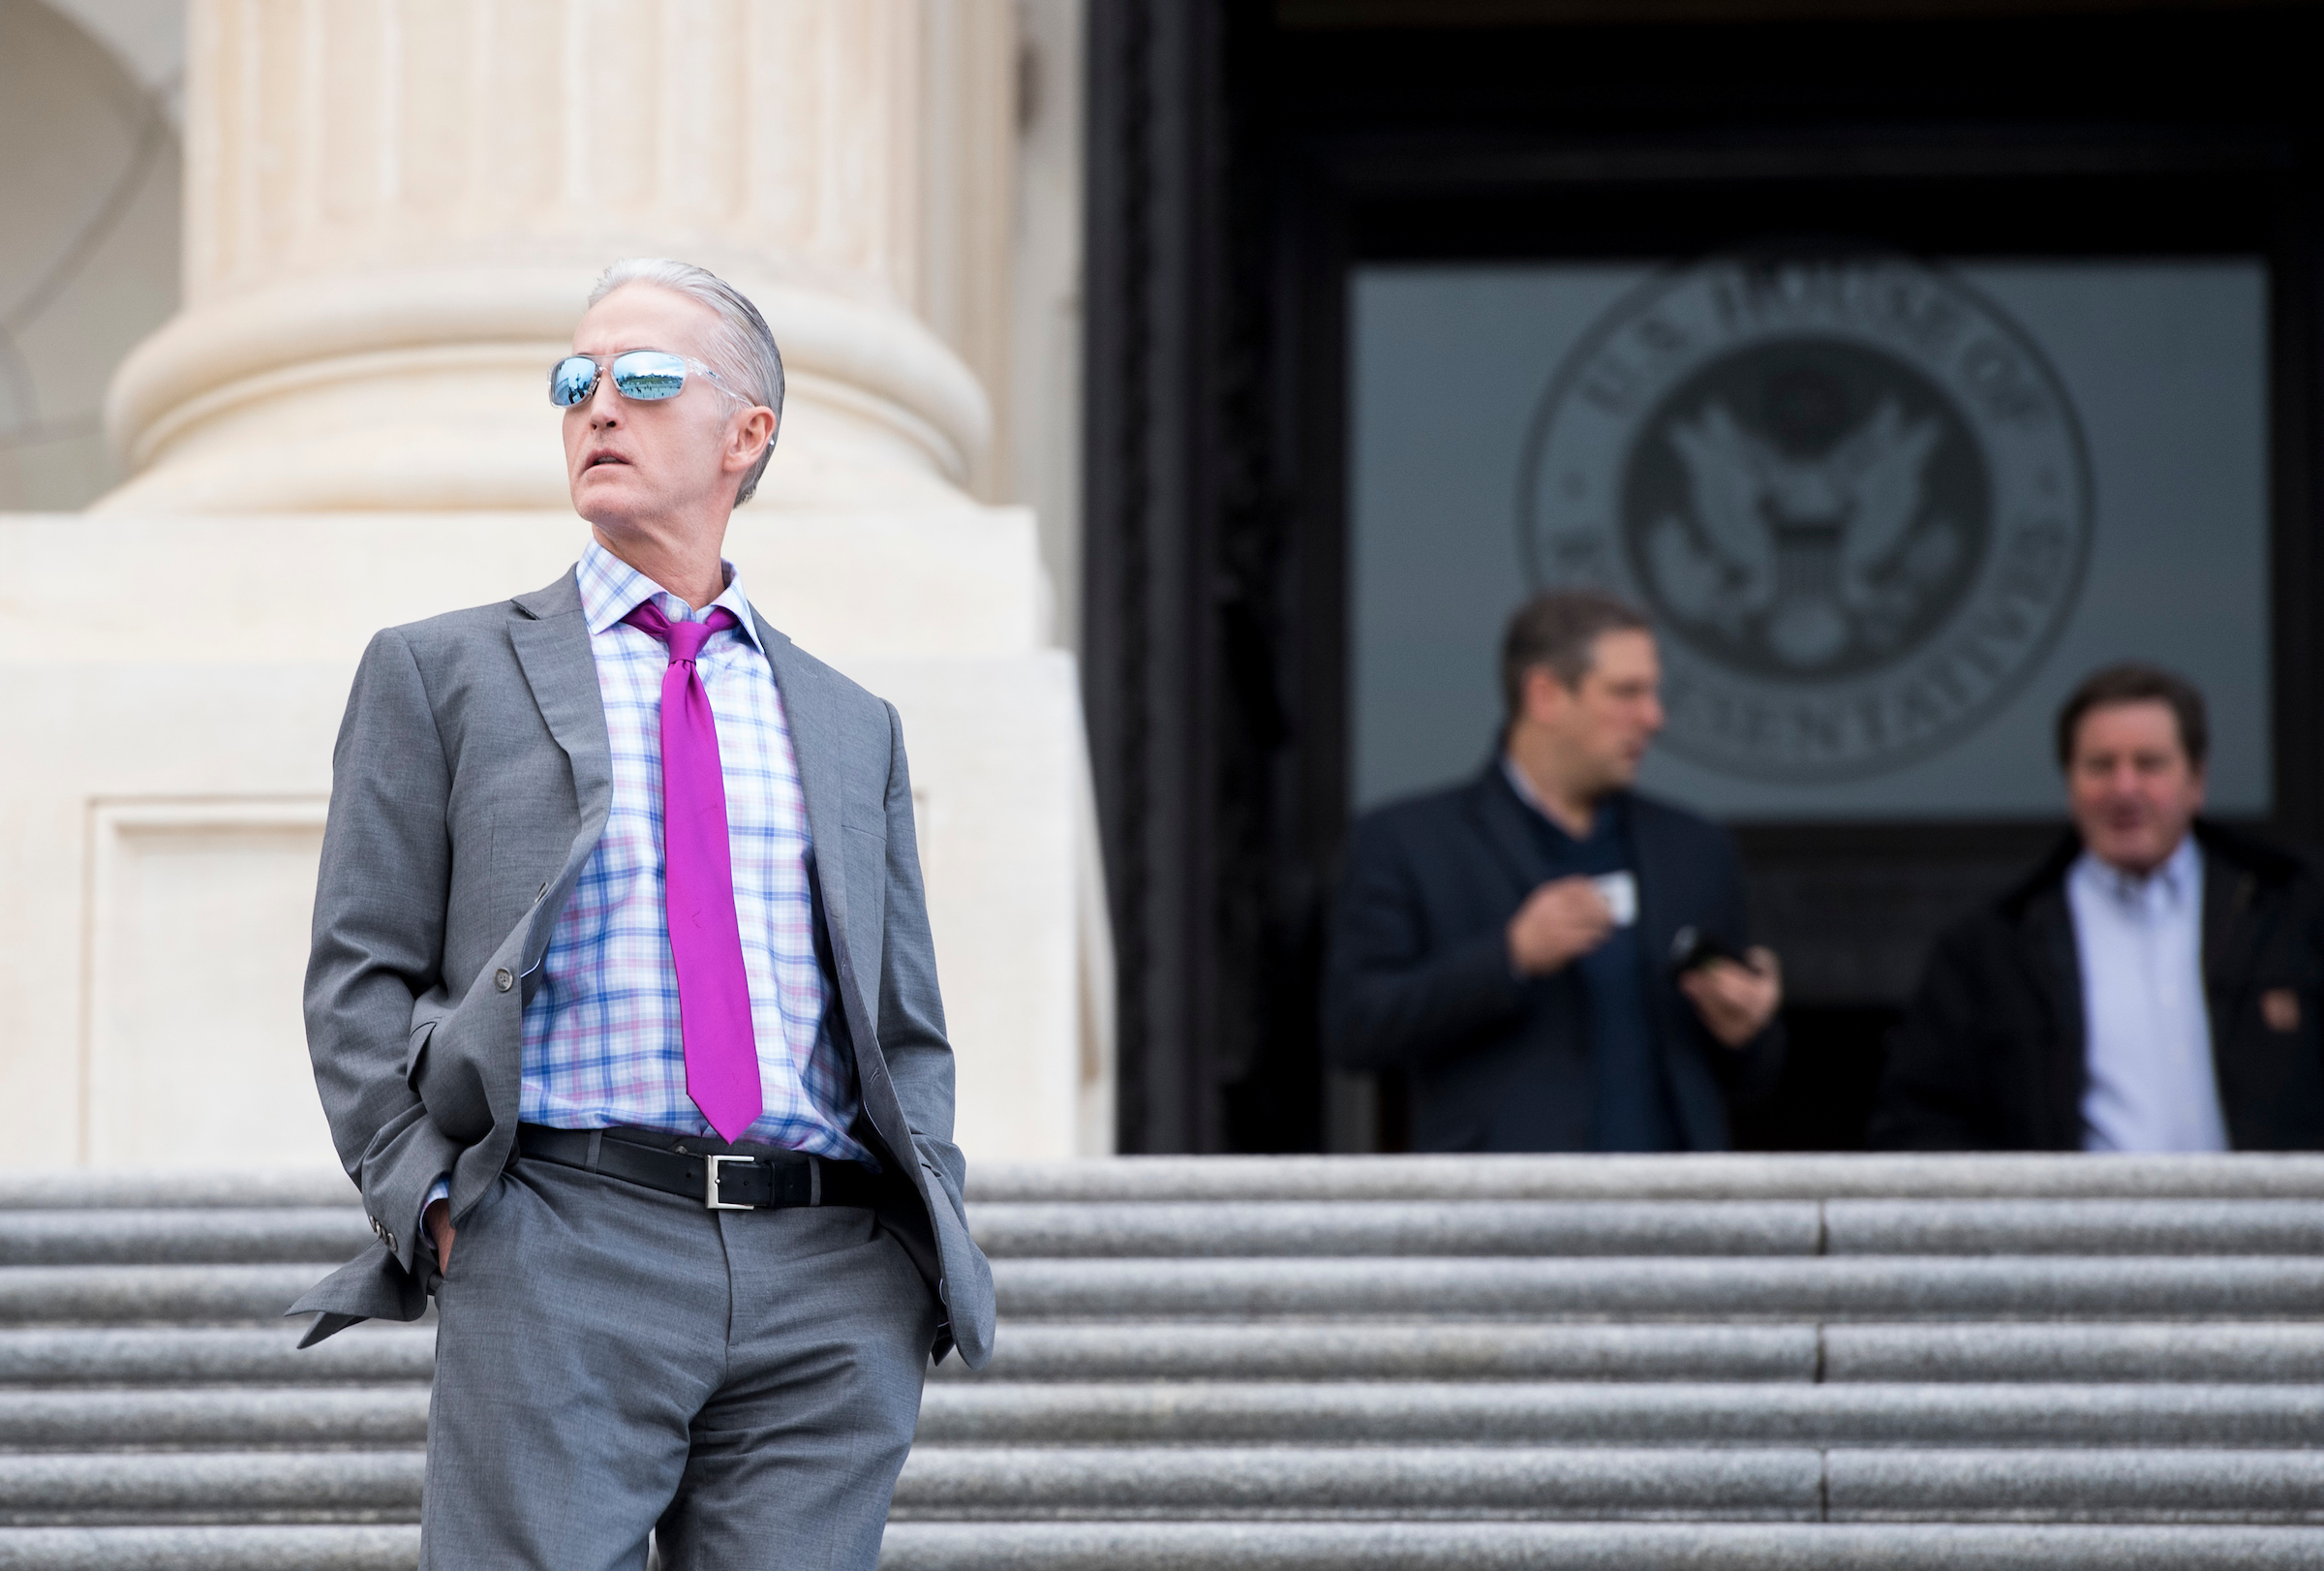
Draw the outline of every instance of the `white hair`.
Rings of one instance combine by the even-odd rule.
[[[719,321],[707,357],[730,390],[776,413],[779,432],[784,393],[784,373],[780,350],[762,314],[745,294],[705,268],[665,258],[631,258],[613,262],[599,277],[589,295],[588,306],[594,307],[626,284],[646,283],[665,289],[710,307]],[[735,499],[738,506],[751,498],[774,450],[773,434],[755,464],[744,477]]]

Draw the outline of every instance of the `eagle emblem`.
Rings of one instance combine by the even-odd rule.
[[[1685,467],[1685,504],[1649,524],[1644,551],[1663,602],[1684,621],[1715,627],[1730,640],[1759,639],[1783,665],[1808,672],[1858,647],[1877,655],[1892,645],[1929,596],[1942,589],[1961,560],[1965,541],[1957,522],[1932,513],[1922,474],[1943,431],[1935,416],[1910,416],[1891,395],[1823,453],[1796,457],[1746,426],[1723,399],[1711,398],[1693,418],[1671,421],[1665,436]]]
[[[1654,274],[1600,317],[1557,364],[1532,418],[1518,478],[1518,545],[1532,583],[1604,586],[1643,605],[1662,635],[1667,751],[1703,768],[1757,781],[1819,786],[1885,772],[1949,749],[2008,704],[2068,621],[2088,558],[2092,525],[2088,453],[2068,395],[2038,346],[1992,301],[1948,270],[1897,254],[1770,250],[1721,255]]]

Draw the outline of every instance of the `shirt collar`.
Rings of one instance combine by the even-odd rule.
[[[710,605],[696,610],[591,539],[576,567],[577,584],[587,626],[593,636],[618,625],[640,604],[654,599],[664,615],[674,620],[705,621],[711,607],[723,606],[736,617],[739,631],[754,645],[758,643],[758,631],[736,568],[721,559],[726,588]]]
[[[2151,874],[2142,878],[2112,866],[2086,849],[2076,861],[2076,871],[2095,887],[2116,900],[2127,903],[2150,902],[2165,906],[2181,906],[2198,889],[2201,873],[2200,851],[2193,834],[2189,832],[2167,859]]]
[[[1565,834],[1564,826],[1547,810],[1538,791],[1511,755],[1505,752],[1498,757],[1502,774],[1515,795],[1542,819]],[[1609,797],[1600,801],[1593,810],[1591,833],[1596,834],[1608,820],[1615,808],[1615,798]]]
[[[1501,772],[1512,789],[1523,803],[1537,813],[1546,816],[1545,809],[1538,793],[1512,756],[1505,753],[1498,758]]]

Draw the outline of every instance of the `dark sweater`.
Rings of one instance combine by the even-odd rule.
[[[1424,1151],[1591,1151],[1600,1149],[1599,1064],[1585,981],[1578,965],[1532,981],[1513,975],[1506,949],[1506,924],[1548,872],[1528,807],[1514,793],[1495,759],[1470,784],[1377,809],[1354,827],[1337,907],[1322,999],[1327,1057],[1350,1070],[1402,1069],[1410,1080],[1415,1148]],[[1669,976],[1667,961],[1679,929],[1696,926],[1740,951],[1746,942],[1744,884],[1732,841],[1718,826],[1650,797],[1622,797],[1640,900],[1636,934],[1648,1032],[1668,1100],[1676,1149],[1710,1151],[1729,1146],[1729,1102],[1771,1084],[1783,1050],[1780,1025],[1736,1051],[1714,1040]]]

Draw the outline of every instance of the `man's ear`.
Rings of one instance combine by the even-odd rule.
[[[1548,666],[1535,666],[1526,673],[1523,689],[1525,715],[1537,722],[1544,722],[1561,710],[1574,694]]]
[[[722,468],[730,472],[744,470],[755,463],[765,447],[773,443],[778,420],[773,411],[760,405],[745,413],[741,419],[730,424],[728,446],[722,460]]]

